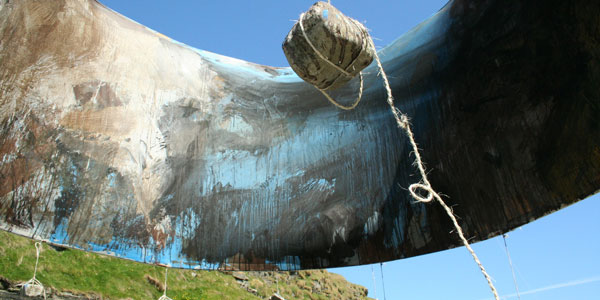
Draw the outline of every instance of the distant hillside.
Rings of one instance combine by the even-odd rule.
[[[158,299],[162,294],[164,275],[164,268],[129,261],[70,249],[56,249],[44,244],[41,254],[36,277],[56,299]],[[279,294],[288,300],[296,299],[367,299],[367,289],[347,281],[340,275],[321,270],[290,272],[236,272],[200,271],[169,269],[169,278],[167,296],[175,300],[215,299],[269,299],[279,288]],[[18,289],[16,285],[32,278],[35,261],[35,251],[34,242],[28,239],[0,231],[0,289],[0,299],[20,299],[15,294]]]

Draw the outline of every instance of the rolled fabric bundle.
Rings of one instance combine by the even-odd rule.
[[[317,2],[306,12],[301,15],[300,19],[289,32],[282,45],[285,55],[291,67],[299,77],[322,90],[333,90],[342,86],[358,74],[373,61],[375,50],[372,45],[368,31],[361,23],[343,14],[331,4],[324,2]]]

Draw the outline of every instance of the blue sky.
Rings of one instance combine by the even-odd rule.
[[[271,66],[288,66],[281,48],[282,41],[300,14],[311,6],[315,1],[236,0],[210,1],[101,0],[105,5],[138,22],[192,47]],[[600,299],[600,236],[597,232],[600,228],[600,196],[597,195],[522,227],[508,234],[507,240],[522,300]],[[386,299],[467,299],[480,300],[492,298],[488,286],[466,249],[462,247],[437,253],[386,263],[382,266]],[[407,1],[334,1],[333,4],[346,14],[362,22],[369,28],[378,48],[385,46],[441,8],[447,2],[435,0]],[[517,299],[512,275],[502,238],[494,238],[472,246],[493,278],[501,296],[509,296],[505,299]],[[384,298],[380,265],[373,265],[333,269],[329,271],[342,274],[349,280],[367,287],[371,297]]]

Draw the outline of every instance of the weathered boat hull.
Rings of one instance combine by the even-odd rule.
[[[0,1],[0,182],[0,228],[36,239],[149,263],[160,263],[178,267],[213,269],[225,264],[247,270],[316,268],[355,265],[403,258],[437,251],[461,245],[441,207],[413,202],[405,188],[418,179],[406,138],[395,125],[374,65],[366,69],[364,99],[354,111],[341,111],[330,105],[316,89],[297,78],[289,68],[270,68],[186,47],[131,21],[90,0],[28,1]],[[435,189],[446,195],[468,236],[477,241],[505,232],[593,194],[600,188],[600,4],[596,1],[453,1],[432,17],[380,52],[398,107],[410,117]],[[352,101],[357,83],[352,81],[337,99]]]

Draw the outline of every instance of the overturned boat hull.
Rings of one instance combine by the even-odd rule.
[[[223,266],[246,270],[289,270],[356,265],[397,259],[439,251],[461,245],[444,211],[439,206],[414,202],[406,188],[419,179],[406,137],[395,124],[374,64],[366,69],[364,97],[360,105],[352,111],[341,111],[329,104],[315,88],[301,81],[289,68],[266,67],[190,48],[129,20],[91,0],[26,1],[0,1],[0,228],[31,238],[148,263],[158,263],[177,267],[211,269]],[[596,1],[455,1],[380,52],[399,109],[410,116],[434,188],[446,196],[467,236],[476,241],[498,235],[589,196],[600,188],[600,4]],[[342,101],[353,101],[356,79],[336,96]]]

